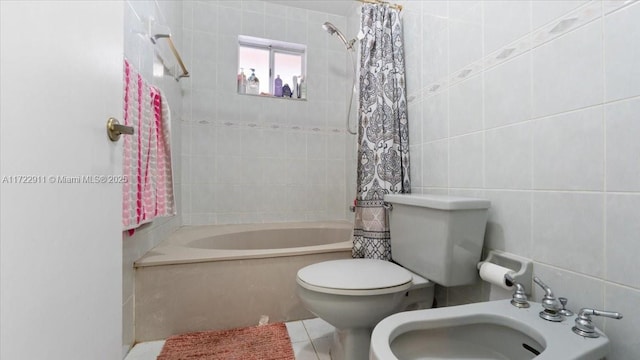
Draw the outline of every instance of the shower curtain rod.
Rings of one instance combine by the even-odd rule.
[[[403,8],[402,5],[394,4],[392,4],[386,1],[378,0],[355,0],[363,3],[378,4],[387,4],[390,6],[389,7],[402,11]]]

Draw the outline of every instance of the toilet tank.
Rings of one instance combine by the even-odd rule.
[[[485,199],[440,195],[390,194],[383,199],[393,205],[389,214],[391,241],[391,251],[393,260],[404,267],[442,286],[454,286],[472,284],[477,277],[477,264],[480,260],[490,201]]]

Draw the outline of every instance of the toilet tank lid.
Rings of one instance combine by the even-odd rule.
[[[399,204],[436,209],[443,210],[462,210],[485,209],[490,208],[490,201],[486,199],[465,197],[445,195],[423,194],[388,194],[384,196],[384,200],[393,204]]]

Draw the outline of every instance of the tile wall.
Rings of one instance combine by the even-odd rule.
[[[175,197],[178,207],[178,215],[170,218],[160,218],[137,229],[133,237],[123,232],[123,358],[135,342],[134,325],[134,290],[135,286],[133,262],[159,243],[166,239],[181,223],[180,217],[182,206],[180,187],[182,166],[180,153],[181,131],[180,121],[182,110],[182,104],[180,84],[171,76],[167,75],[154,76],[154,64],[158,64],[155,53],[155,49],[148,36],[148,25],[150,21],[159,26],[168,27],[171,31],[178,50],[182,52],[182,7],[180,1],[130,0],[125,2],[125,44],[124,55],[145,79],[161,89],[168,101],[171,109],[172,119],[172,161],[174,177]]]
[[[347,185],[347,172],[353,171],[347,151],[348,136],[344,128],[351,68],[347,54],[341,43],[327,34],[320,26],[328,20],[344,31],[347,27],[347,17],[259,1],[184,1],[183,5],[184,43],[187,63],[192,71],[192,77],[183,82],[182,162],[183,222],[187,225],[346,219],[351,185]],[[247,35],[303,44],[307,44],[308,101],[297,101],[236,94],[237,58],[237,35]]]
[[[405,1],[404,18],[408,83],[413,191],[417,193],[444,193],[487,197],[492,203],[485,242],[487,249],[497,249],[533,259],[535,273],[551,286],[557,295],[569,297],[569,307],[576,311],[582,307],[620,311],[626,316],[621,320],[597,319],[612,340],[611,359],[640,359],[640,324],[634,320],[640,317],[640,237],[640,69],[640,51],[640,2],[630,1]],[[438,296],[441,303],[450,305],[488,299],[486,287],[479,282],[473,287],[440,289]],[[533,297],[539,301],[542,295],[537,288]]]

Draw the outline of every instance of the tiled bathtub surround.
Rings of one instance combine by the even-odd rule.
[[[344,219],[346,206],[345,161],[345,135],[339,132],[316,130],[309,131],[295,126],[249,126],[241,124],[197,124],[183,124],[183,133],[185,137],[191,136],[191,149],[183,153],[184,170],[183,175],[185,206],[185,224],[212,224],[270,222],[335,219]],[[257,99],[268,101],[278,101],[270,99]]]
[[[523,1],[404,1],[404,23],[413,30],[405,33],[407,65],[413,191],[419,193],[446,193],[488,197],[492,203],[485,244],[488,249],[502,250],[533,259],[535,272],[549,284],[557,295],[569,297],[569,308],[592,307],[624,312],[623,320],[597,319],[613,342],[610,359],[640,359],[639,325],[633,319],[640,317],[640,309],[631,305],[640,298],[639,264],[640,150],[640,53],[635,49],[640,40],[640,1]],[[437,296],[440,303],[455,304],[488,299],[487,287],[479,282],[476,286],[440,290]],[[536,288],[534,298],[540,300],[542,293]]]
[[[347,145],[355,139],[345,133],[344,126],[352,70],[347,53],[341,43],[327,34],[320,26],[326,21],[332,22],[349,37],[355,37],[355,32],[347,31],[347,17],[260,1],[184,1],[183,8],[185,58],[192,71],[192,78],[182,81],[184,112],[182,127],[183,193],[183,223],[188,225],[346,219],[351,185],[347,185],[347,171],[353,171]],[[238,34],[307,44],[308,101],[294,101],[236,94],[237,56]]]

